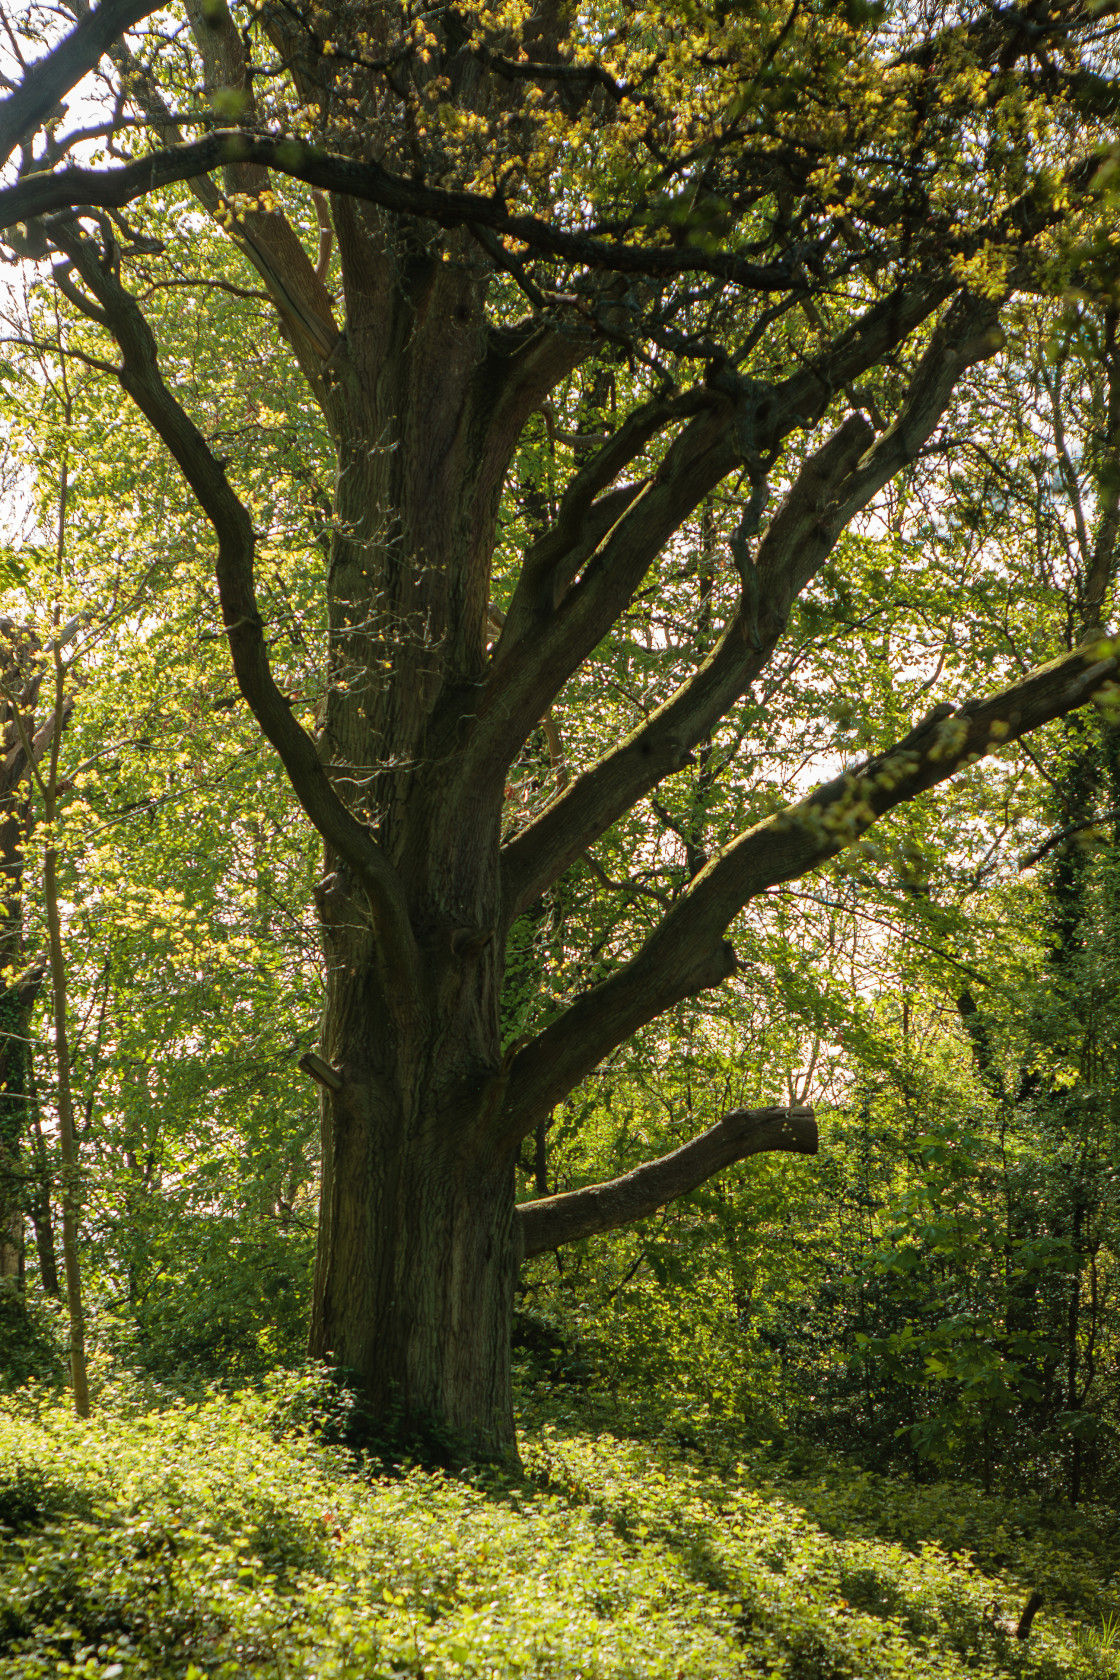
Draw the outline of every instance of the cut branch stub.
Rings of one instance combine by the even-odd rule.
[[[492,928],[481,928],[461,927],[453,930],[450,936],[450,948],[452,955],[464,959],[477,957],[493,940],[496,930]]]
[[[299,1060],[298,1066],[318,1083],[334,1093],[343,1089],[344,1081],[341,1075],[322,1058],[313,1052],[307,1052]]]
[[[640,1220],[699,1185],[725,1167],[752,1154],[776,1151],[815,1155],[818,1148],[818,1131],[812,1107],[774,1107],[732,1110],[708,1130],[671,1153],[648,1162],[613,1180],[518,1206],[516,1224],[519,1253],[524,1258]]]

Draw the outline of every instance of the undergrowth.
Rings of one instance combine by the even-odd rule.
[[[278,1680],[385,1680],[398,1675],[660,1680],[773,1675],[795,1680],[878,1680],[893,1676],[1120,1677],[1120,1531],[1114,1511],[1061,1509],[985,1497],[969,1487],[917,1487],[821,1461],[807,1471],[761,1447],[748,1453],[717,1439],[700,1451],[601,1431],[577,1414],[523,1417],[523,1477],[490,1472],[458,1479],[413,1468],[392,1476],[328,1443],[314,1425],[322,1390],[315,1379],[273,1380],[254,1392],[186,1401],[120,1386],[102,1392],[96,1417],[82,1425],[56,1396],[26,1390],[0,1403],[0,1679],[278,1676]],[[1012,1632],[1024,1598],[1037,1587],[1047,1600],[1025,1641]]]

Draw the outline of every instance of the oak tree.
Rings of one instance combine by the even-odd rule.
[[[191,0],[159,12],[144,0],[71,1],[72,28],[47,7],[8,8],[0,217],[12,256],[39,266],[91,333],[85,356],[115,378],[165,444],[214,533],[217,584],[236,681],[325,848],[318,904],[327,981],[320,1053],[305,1063],[322,1088],[322,1202],[311,1346],[351,1375],[371,1416],[433,1421],[483,1450],[512,1444],[508,1340],[514,1274],[521,1257],[639,1218],[752,1151],[816,1149],[812,1111],[779,1107],[734,1111],[677,1151],[614,1182],[515,1205],[517,1150],[603,1059],[639,1029],[735,975],[730,929],[745,905],[843,851],[881,817],[980,758],[1109,690],[1119,663],[1102,621],[1113,567],[1115,478],[1097,484],[1110,539],[1083,604],[1080,645],[990,694],[944,701],[889,747],[708,848],[700,826],[683,835],[661,795],[695,771],[706,803],[719,798],[710,751],[785,637],[796,601],[895,482],[937,446],[974,371],[1004,352],[1004,316],[1018,297],[1116,299],[1117,268],[1110,213],[1116,91],[1113,7],[1068,0],[1020,6],[673,0],[665,7],[522,0],[475,6],[393,0]],[[207,282],[202,235],[193,277],[165,255],[208,221],[227,236],[245,292],[265,293],[337,463],[322,576],[325,674],[321,715],[307,718],[276,678],[254,578],[260,536],[237,456],[219,453],[152,327],[150,298],[161,285]],[[526,1033],[501,1033],[510,932],[635,810],[646,854],[679,853],[683,864],[640,936],[607,952],[596,982]],[[656,570],[699,532],[730,593],[712,594],[694,658],[629,733],[592,761],[566,766],[553,709],[626,620]],[[544,418],[561,454],[547,494],[518,471],[525,440]],[[545,796],[510,811],[518,767],[541,754],[541,720],[552,770]]]

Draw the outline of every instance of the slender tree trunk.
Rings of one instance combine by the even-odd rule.
[[[34,1104],[30,1033],[32,1009],[43,977],[40,968],[7,985],[0,993],[0,1279],[14,1280],[18,1289],[23,1284],[26,1214],[31,1211],[34,1178],[29,1149],[29,1120]],[[7,955],[6,971],[17,972],[24,964],[22,902],[18,895],[8,897],[10,942],[0,943],[0,959]],[[14,818],[2,827],[12,828]]]
[[[48,843],[44,867],[44,885],[51,963],[54,1012],[57,1090],[62,1166],[61,1178],[62,1242],[70,1341],[70,1364],[75,1409],[79,1417],[89,1417],[90,1408],[85,1349],[85,1327],[78,1246],[81,1193],[70,1072],[70,1058],[67,1025],[67,995],[57,881],[57,855],[53,841]],[[53,813],[48,815],[48,823],[55,821]]]
[[[23,1282],[24,1228],[28,1200],[26,1150],[31,1100],[30,1020],[42,977],[41,967],[28,969],[25,947],[23,901],[24,845],[29,822],[27,749],[33,754],[34,724],[28,729],[20,714],[34,711],[39,681],[32,662],[33,642],[21,629],[6,623],[0,635],[0,967],[7,979],[0,989],[0,1277]]]
[[[81,1196],[72,1087],[68,1024],[67,982],[58,883],[57,829],[60,749],[66,712],[66,674],[59,638],[62,618],[56,606],[52,660],[54,681],[53,724],[46,776],[36,771],[43,797],[43,813],[48,836],[44,854],[44,899],[54,1022],[57,1102],[61,1156],[62,1247],[70,1339],[70,1365],[75,1409],[79,1418],[89,1417],[90,1407],[85,1347],[85,1326],[78,1247]],[[57,562],[60,587],[65,551],[69,479],[65,453],[60,468]]]
[[[33,1111],[34,1185],[28,1209],[34,1231],[43,1291],[54,1300],[61,1300],[61,1286],[59,1278],[51,1197],[51,1169],[39,1117],[39,1104],[37,1090],[33,1082],[31,1097]]]
[[[26,1128],[26,1013],[19,1007],[18,987],[8,986],[0,995],[0,1168],[0,1288],[22,1289],[24,1260],[25,1189],[22,1144]]]

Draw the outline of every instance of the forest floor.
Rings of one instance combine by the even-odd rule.
[[[794,1680],[878,1680],[890,1676],[1120,1677],[1120,1522],[1117,1511],[984,1496],[973,1486],[913,1483],[819,1458],[808,1470],[764,1447],[744,1451],[725,1438],[696,1451],[604,1430],[575,1399],[522,1417],[522,1478],[487,1471],[465,1478],[406,1468],[390,1476],[308,1429],[312,1390],[298,1380],[273,1379],[255,1392],[188,1401],[124,1380],[102,1386],[94,1419],[78,1424],[59,1396],[29,1390],[0,1402],[0,1679],[277,1676],[277,1680],[389,1680],[389,1676],[669,1680],[774,1675]],[[1032,1589],[1046,1598],[1026,1639],[1015,1638],[1014,1627]]]

